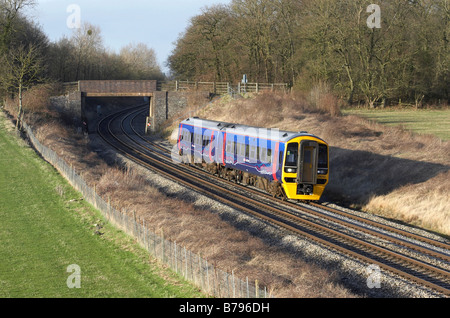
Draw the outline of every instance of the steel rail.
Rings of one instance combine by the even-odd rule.
[[[98,130],[100,136],[108,143],[128,158],[188,187],[207,195],[221,202],[255,216],[261,219],[308,238],[334,249],[362,260],[370,264],[375,264],[387,270],[429,287],[449,296],[450,292],[448,285],[450,278],[449,272],[385,249],[372,244],[311,222],[281,210],[269,206],[245,196],[232,192],[226,195],[228,191],[215,184],[204,185],[205,180],[199,178],[178,169],[176,176],[172,170],[177,168],[172,164],[164,163],[160,160],[142,152],[129,144],[129,140],[125,141],[112,132],[111,123],[122,115],[123,111],[105,118],[99,123]],[[428,276],[438,275],[443,277],[444,284],[429,282],[433,279],[425,279],[418,269],[414,275],[390,265],[385,261],[375,260],[380,256],[365,256],[366,252],[355,252],[356,246],[362,250],[369,248],[376,251],[378,255],[387,255],[386,259],[393,258],[398,259],[400,263],[406,262],[426,271],[435,272]],[[317,233],[324,233],[347,243],[347,247],[333,243],[328,239],[321,238]],[[292,224],[293,220],[305,228],[314,229],[315,233],[311,234]],[[108,137],[100,128],[103,122],[108,119],[107,129]],[[123,128],[124,116],[121,120],[122,135],[129,138]],[[277,219],[267,213],[277,213]],[[282,219],[290,219],[290,222]]]
[[[307,208],[291,202],[275,198],[264,192],[240,185],[238,185],[248,191],[271,200],[276,200],[280,203],[295,209],[327,220],[352,229],[358,231],[380,238],[416,251],[445,261],[450,263],[450,244],[438,241],[397,228],[374,221],[346,212],[335,209],[319,204],[311,202],[310,205],[358,222],[362,223],[402,236],[443,249],[448,250],[447,254],[406,241],[403,239],[394,237],[391,235],[382,233],[378,231],[340,219],[322,212]],[[137,131],[132,124],[133,120],[142,113],[136,112],[131,122],[130,127],[139,139],[164,152],[168,152],[168,150],[148,140]],[[129,138],[142,147],[150,151],[155,151],[144,144],[139,144],[131,135]],[[215,177],[222,181],[236,187],[237,184],[228,180],[219,177]],[[196,172],[201,171],[211,178],[213,175],[195,167]]]

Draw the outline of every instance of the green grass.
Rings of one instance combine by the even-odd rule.
[[[107,224],[99,212],[82,200],[81,196],[58,174],[56,170],[44,161],[11,131],[7,131],[6,119],[0,113],[0,298],[11,297],[17,298],[28,297],[50,298],[57,297],[155,297],[161,298],[172,297],[205,297],[194,287],[153,259],[128,236],[111,225]],[[72,272],[67,273],[67,267],[72,264],[77,264],[81,270],[81,288],[68,288],[67,281]],[[94,234],[95,228],[94,224],[103,224],[102,236]]]
[[[352,109],[343,111],[344,114],[351,114],[358,115],[383,124],[394,126],[401,126],[416,133],[423,134],[432,134],[444,140],[450,140],[450,109],[444,110],[413,110],[391,109],[387,108],[385,109],[375,109],[371,110],[367,109]]]

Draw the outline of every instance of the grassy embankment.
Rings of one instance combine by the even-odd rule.
[[[307,131],[323,138],[330,144],[330,182],[324,194],[324,199],[345,204],[372,213],[394,219],[446,235],[450,235],[450,160],[450,141],[444,141],[432,135],[419,135],[401,127],[392,127],[377,123],[352,114],[338,116],[338,100],[329,93],[314,98],[303,95],[283,95],[261,94],[254,97],[235,100],[223,100],[212,104],[195,114],[201,118],[240,123],[262,127],[271,127],[293,131]],[[428,128],[428,132],[438,132],[449,135],[448,121],[450,111],[445,110],[439,113],[432,111],[419,111],[419,119],[434,122],[422,125]],[[401,118],[396,120],[404,124],[407,120]]]
[[[0,113],[0,289],[0,297],[187,297],[202,297],[195,287],[183,281],[172,272],[164,268],[154,260],[129,237],[105,222],[100,213],[83,201],[81,197],[54,169],[35,154],[23,141],[16,137],[3,113]],[[81,270],[81,288],[68,288],[67,281],[72,272],[66,272],[70,264],[77,264]],[[94,234],[97,230],[103,235]]]
[[[361,116],[379,123],[391,126],[400,126],[419,134],[431,134],[446,141],[450,141],[450,109],[409,109],[388,108],[384,109],[349,109],[344,111],[344,114]]]
[[[409,109],[390,108],[373,110],[361,109],[347,110],[343,112],[351,118],[356,115],[371,121],[368,125],[379,128],[385,125],[393,128],[381,128],[385,130],[402,132],[397,138],[393,138],[389,143],[397,146],[400,151],[396,151],[396,147],[391,146],[393,150],[389,156],[405,158],[401,160],[390,169],[383,172],[404,181],[397,187],[381,195],[374,195],[369,201],[365,208],[369,211],[397,219],[442,233],[448,236],[450,235],[450,168],[450,109]],[[419,160],[406,160],[410,158]]]

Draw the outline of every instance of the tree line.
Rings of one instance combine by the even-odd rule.
[[[71,37],[64,37],[49,46],[49,50],[48,55],[52,62],[49,66],[50,76],[62,82],[68,82],[82,80],[100,80],[104,79],[115,80],[125,80],[129,79],[138,80],[150,79],[155,80],[160,80],[165,77],[161,70],[156,58],[155,50],[142,43],[131,43],[121,48],[119,53],[112,52],[106,49],[101,36],[101,32],[100,28],[89,23],[83,23],[80,28],[75,29]]]
[[[64,37],[54,42],[50,41],[39,25],[28,18],[25,13],[33,9],[36,4],[36,0],[0,0],[0,94],[2,99],[18,97],[18,126],[23,113],[22,96],[25,91],[34,85],[41,83],[56,82],[69,82],[81,80],[88,80],[115,79],[120,80],[135,79],[161,79],[165,77],[157,62],[154,50],[143,43],[125,45],[118,54],[109,50],[104,46],[100,28],[87,22],[76,28],[70,37]]]
[[[289,82],[294,89],[307,91],[320,83],[325,83],[333,92],[350,103],[365,103],[373,106],[406,101],[415,103],[428,102],[448,102],[450,85],[449,70],[450,4],[448,0],[355,0],[232,0],[229,5],[217,5],[204,8],[202,13],[192,18],[188,27],[176,42],[176,46],[167,62],[175,77],[183,79],[238,82],[245,73],[251,82]],[[379,9],[379,24],[376,28],[368,24],[368,20],[372,19],[374,1]]]

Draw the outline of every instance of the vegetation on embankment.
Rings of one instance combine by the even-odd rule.
[[[266,93],[246,98],[232,100],[225,98],[201,110],[197,117],[293,131],[307,131],[323,138],[330,144],[330,163],[331,167],[330,182],[325,191],[324,199],[338,202],[376,214],[404,222],[446,235],[450,235],[450,168],[450,143],[431,135],[418,135],[400,127],[391,127],[375,123],[354,115],[339,116],[339,101],[329,93],[304,95],[298,94],[275,95],[270,93]]]
[[[1,243],[0,248],[0,297],[26,298],[31,297],[45,298],[64,297],[204,297],[197,289],[149,257],[147,252],[130,238],[106,222],[98,211],[88,204],[83,199],[50,165],[45,162],[14,133],[11,124],[0,111],[0,239]],[[68,266],[78,264],[80,271],[80,288],[69,288],[67,284],[76,284],[75,271]]]
[[[91,187],[96,187],[97,194],[106,199],[110,198],[113,206],[131,216],[134,211],[138,220],[144,220],[149,229],[155,233],[164,233],[164,238],[201,256],[216,267],[234,273],[235,277],[245,280],[247,276],[250,282],[257,280],[260,286],[265,286],[277,297],[359,297],[353,288],[360,288],[361,280],[357,279],[348,280],[348,268],[334,264],[328,268],[327,259],[309,262],[309,252],[292,253],[288,246],[297,244],[281,240],[270,233],[270,227],[258,224],[241,214],[235,215],[225,206],[213,206],[203,198],[197,198],[187,189],[180,189],[156,175],[147,176],[149,172],[131,168],[124,171],[123,166],[124,162],[109,147],[92,136],[88,138],[78,132],[77,128],[66,124],[60,114],[50,111],[48,105],[34,113],[26,113],[25,120],[32,125],[36,136],[42,144],[52,149],[75,169]],[[362,294],[374,292],[365,288],[363,277]]]

